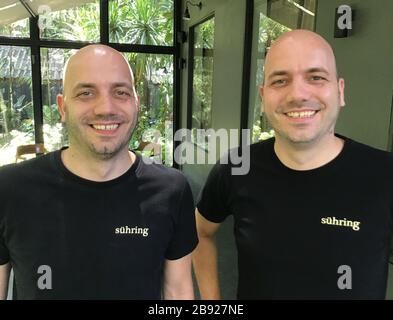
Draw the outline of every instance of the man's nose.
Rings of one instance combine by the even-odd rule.
[[[94,108],[94,113],[98,115],[105,114],[111,114],[115,113],[116,107],[116,103],[114,98],[109,94],[101,94],[97,100],[95,105]]]
[[[302,79],[294,79],[291,83],[289,87],[289,91],[287,97],[287,103],[296,102],[308,101],[310,97],[311,92],[310,91],[309,85]]]

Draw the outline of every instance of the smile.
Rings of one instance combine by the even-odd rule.
[[[314,116],[318,111],[314,110],[309,110],[311,111],[292,112],[285,113],[288,117],[293,118],[310,118]]]
[[[108,125],[102,124],[95,124],[91,125],[95,130],[110,131],[116,130],[119,126],[119,124],[106,124]]]

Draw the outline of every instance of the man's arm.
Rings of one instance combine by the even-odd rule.
[[[166,260],[164,269],[163,295],[165,300],[194,300],[194,294],[192,281],[191,266],[191,254],[189,254],[177,260]]]
[[[217,264],[217,250],[215,242],[215,235],[220,225],[219,223],[213,223],[206,219],[199,213],[198,209],[196,209],[196,222],[199,240],[199,243],[192,255],[194,270],[197,280],[200,293],[201,299],[206,300],[217,300],[221,298],[220,293]]]
[[[0,266],[0,300],[4,300],[7,298],[8,288],[8,284],[10,272],[10,265],[8,262],[7,264],[1,265]]]

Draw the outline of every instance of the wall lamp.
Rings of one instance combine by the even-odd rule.
[[[188,7],[188,5],[195,6],[199,8],[201,11],[202,6],[202,2],[196,3],[194,3],[190,1],[186,1],[186,7],[183,17],[184,20],[190,20],[190,15]]]

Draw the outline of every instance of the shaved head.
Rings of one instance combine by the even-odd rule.
[[[329,143],[335,140],[334,133],[334,127],[338,117],[340,108],[345,105],[344,96],[344,79],[338,79],[335,58],[332,47],[319,35],[313,32],[305,30],[295,30],[283,34],[274,42],[266,56],[264,68],[264,82],[260,90],[262,101],[262,109],[276,133],[276,141],[294,147],[312,146],[324,141]]]
[[[116,50],[108,46],[99,44],[94,44],[83,47],[79,50],[68,59],[65,65],[63,73],[63,94],[65,97],[68,87],[69,83],[73,80],[73,75],[78,73],[79,68],[87,63],[92,59],[111,61],[121,64],[119,65],[129,71],[129,76],[133,85],[134,85],[134,78],[132,70],[128,62],[122,54]],[[101,64],[96,64],[95,67],[99,69]]]
[[[302,50],[305,45],[309,47],[311,46],[325,53],[328,64],[335,72],[338,79],[338,74],[336,65],[336,61],[333,49],[327,41],[321,36],[314,32],[307,30],[302,30],[300,29],[287,32],[281,35],[271,46],[267,54],[265,59],[265,63],[264,72],[266,78],[266,72],[270,65],[271,60],[279,56],[283,56],[287,55],[290,51],[297,50]]]
[[[69,58],[65,67],[63,81],[63,94],[57,97],[57,101],[62,120],[66,125],[69,137],[69,151],[98,159],[112,159],[120,153],[128,157],[128,143],[136,125],[139,106],[139,100],[135,90],[133,73],[128,62],[122,54],[109,46],[93,44],[82,48]]]

